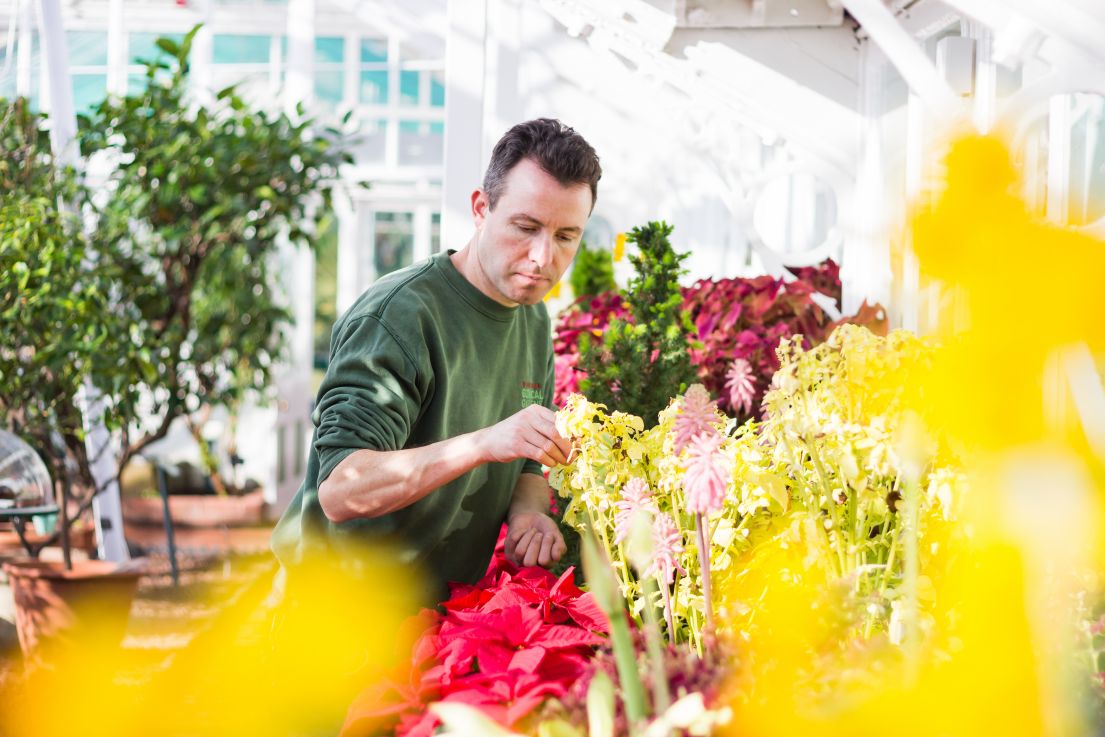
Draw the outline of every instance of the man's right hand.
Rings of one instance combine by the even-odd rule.
[[[541,405],[530,405],[504,420],[480,431],[479,438],[485,454],[490,462],[507,462],[522,458],[532,459],[550,467],[565,464],[571,451],[571,443],[557,432],[555,425],[555,412]]]

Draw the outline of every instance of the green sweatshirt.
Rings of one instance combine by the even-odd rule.
[[[426,445],[490,426],[535,402],[551,407],[554,378],[550,323],[545,304],[509,308],[487,297],[457,271],[446,252],[384,277],[371,286],[337,322],[332,333],[329,367],[320,387],[312,419],[316,427],[304,482],[274,530],[271,547],[288,570],[314,552],[356,557],[358,547],[374,538],[385,538],[397,545],[403,561],[418,565],[432,577],[431,585],[441,594],[443,581],[475,582],[485,572],[520,473],[541,473],[541,465],[529,459],[481,465],[405,508],[377,518],[334,523],[324,516],[316,490],[342,460],[359,448],[386,451]]]

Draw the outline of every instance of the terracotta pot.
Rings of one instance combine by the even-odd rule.
[[[70,530],[70,545],[73,550],[94,551],[97,547],[95,536],[95,531],[91,526],[75,525]],[[12,528],[10,524],[0,524],[0,555],[13,554],[26,554],[26,551],[16,532]],[[32,545],[38,545],[49,539],[50,534],[40,534],[28,525],[25,530],[25,536]],[[56,545],[60,546],[60,538]]]
[[[3,568],[8,577],[15,603],[17,632],[21,647],[29,663],[51,660],[72,649],[115,648],[122,642],[141,570],[140,561],[131,561],[124,570],[116,563],[94,560],[74,561],[72,570],[65,570],[63,563],[30,559],[18,559],[3,563]]]
[[[175,525],[187,527],[247,526],[265,523],[263,491],[258,489],[243,495],[237,496],[174,494],[169,495],[170,513]],[[158,497],[126,498],[122,499],[123,516],[126,522],[139,525],[163,525],[162,500]]]

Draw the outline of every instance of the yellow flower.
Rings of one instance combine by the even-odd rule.
[[[626,233],[622,232],[617,234],[613,252],[613,260],[616,262],[620,261],[624,256],[625,246],[627,238]]]

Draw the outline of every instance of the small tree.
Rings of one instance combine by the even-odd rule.
[[[76,210],[85,197],[74,171],[56,166],[40,116],[30,112],[26,99],[0,100],[0,378],[0,415],[6,428],[28,440],[42,456],[56,485],[61,518],[57,533],[31,553],[61,536],[66,566],[70,567],[67,514],[72,501],[77,503],[76,519],[91,506],[96,489],[86,448],[82,412],[76,401],[86,378],[110,396],[100,417],[88,418],[114,428],[123,427],[132,416],[141,381],[150,379],[152,369],[131,337],[127,309],[111,298],[127,286],[113,274],[111,253],[90,253]]]
[[[633,229],[626,239],[638,246],[638,253],[629,257],[636,274],[624,296],[630,307],[630,320],[613,320],[601,341],[592,342],[584,333],[579,366],[587,374],[580,387],[590,400],[645,418],[646,423],[655,424],[657,414],[667,406],[671,397],[681,393],[695,380],[696,372],[690,361],[688,350],[693,330],[683,310],[683,300],[678,280],[685,272],[681,265],[688,255],[675,253],[669,239],[673,227],[663,222],[651,222],[643,227]]]
[[[148,445],[164,437],[175,419],[185,417],[199,441],[196,413],[203,407],[226,405],[233,415],[247,392],[267,389],[283,347],[283,333],[292,317],[275,289],[274,259],[281,241],[314,245],[314,235],[330,210],[330,197],[341,164],[352,160],[337,144],[338,130],[313,131],[310,121],[249,108],[232,87],[220,92],[213,107],[200,106],[187,100],[190,48],[197,26],[178,44],[164,37],[156,42],[164,54],[147,65],[145,90],[120,100],[108,99],[83,121],[82,153],[106,152],[116,164],[94,238],[97,247],[114,242],[120,271],[149,277],[128,297],[139,313],[134,329],[157,371],[152,387],[154,421],[147,427],[124,429],[121,467]],[[207,456],[208,471],[220,489],[215,461]]]
[[[613,258],[611,253],[608,249],[600,248],[592,248],[582,241],[573,263],[570,278],[570,282],[573,292],[574,298],[579,299],[586,296],[594,296],[617,288],[613,272]]]

